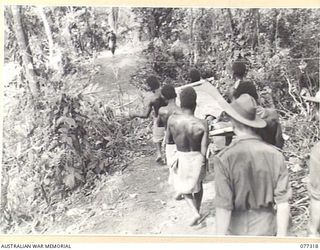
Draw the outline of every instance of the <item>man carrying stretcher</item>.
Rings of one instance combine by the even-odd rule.
[[[193,216],[190,225],[191,227],[200,223],[202,219],[200,213],[200,209],[203,193],[203,189],[202,182],[205,176],[206,170],[206,158],[205,158],[208,145],[208,126],[206,121],[199,119],[194,116],[194,112],[196,107],[196,100],[197,96],[195,91],[192,87],[188,87],[183,89],[180,95],[181,114],[172,114],[168,120],[167,129],[167,138],[175,143],[177,148],[177,161],[172,167],[173,186],[178,195],[182,195],[191,209]]]

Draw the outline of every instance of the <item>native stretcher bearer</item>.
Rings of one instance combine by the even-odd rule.
[[[208,144],[208,126],[206,121],[199,119],[194,116],[194,112],[196,107],[196,101],[197,95],[195,91],[192,87],[185,87],[180,94],[180,100],[181,114],[175,114],[171,115],[168,121],[167,138],[171,138],[176,145],[177,149],[177,160],[172,171],[173,187],[178,195],[183,195],[184,199],[189,206],[193,214],[190,223],[191,226],[199,224],[203,218],[200,214],[200,210],[203,193],[203,187],[202,183],[206,173],[206,155]]]
[[[146,81],[149,88],[154,94],[153,95],[150,99],[147,105],[147,108],[144,113],[131,113],[130,116],[131,119],[138,117],[139,118],[143,118],[145,119],[149,117],[152,111],[154,111],[153,114],[153,142],[155,143],[156,147],[157,156],[156,158],[156,162],[161,162],[162,160],[162,152],[161,154],[162,143],[164,139],[165,131],[164,123],[160,120],[159,115],[159,109],[162,107],[167,105],[166,101],[165,100],[161,95],[160,84],[158,80],[155,76],[149,76]]]
[[[159,109],[159,118],[162,123],[163,123],[166,130],[168,129],[168,120],[172,114],[181,114],[181,109],[176,103],[176,99],[177,95],[175,89],[172,85],[166,85],[162,87],[161,91],[161,95],[165,100],[168,106],[164,106]],[[173,136],[169,136],[168,137],[169,133],[166,133],[165,140],[165,146],[166,162],[169,169],[169,183],[172,183],[172,167],[176,160],[177,154],[177,149],[172,137]],[[174,197],[177,199],[182,198],[179,196]]]

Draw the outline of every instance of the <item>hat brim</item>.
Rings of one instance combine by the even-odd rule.
[[[239,122],[242,124],[246,125],[253,128],[262,128],[266,127],[267,123],[261,118],[257,115],[256,116],[255,120],[249,120],[245,118],[240,115],[234,110],[230,104],[228,104],[230,107],[231,108],[227,107],[226,106],[225,111],[230,117]]]
[[[305,99],[306,101],[317,102],[315,103],[320,103],[320,98],[318,97],[304,96],[302,96],[304,100]]]
[[[237,121],[241,123],[250,127],[257,128],[262,128],[266,127],[267,123],[257,115],[255,120],[250,120],[246,119],[236,112],[233,108],[222,96],[217,89],[217,88],[214,87],[210,93],[211,96],[215,98],[215,99],[219,104],[220,107],[231,117]]]

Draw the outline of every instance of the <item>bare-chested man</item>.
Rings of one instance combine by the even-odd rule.
[[[175,88],[171,85],[166,85],[162,87],[161,92],[162,97],[166,100],[167,104],[167,106],[161,107],[159,110],[159,118],[162,123],[163,123],[165,128],[167,129],[167,122],[170,116],[175,113],[181,113],[181,109],[180,108],[176,103],[176,99],[177,95],[175,91]],[[168,166],[170,167],[175,162],[176,158],[176,146],[172,138],[167,138],[166,136],[165,141],[166,161]]]
[[[193,215],[190,226],[197,225],[201,220],[200,209],[203,193],[202,182],[205,176],[206,171],[205,166],[205,158],[208,145],[208,126],[206,120],[201,120],[195,117],[194,113],[196,106],[196,92],[192,87],[188,87],[183,89],[180,95],[181,114],[175,114],[171,115],[168,121],[167,138],[175,143],[177,148],[177,163],[173,167],[173,185],[175,190],[178,194],[183,195],[187,203],[191,208]]]
[[[177,95],[175,91],[175,88],[171,85],[165,85],[161,90],[161,94],[168,104],[168,105],[160,108],[159,111],[159,117],[160,119],[163,123],[166,129],[167,129],[167,124],[169,117],[173,114],[181,114],[181,109],[176,103],[176,99]],[[170,138],[166,136],[165,139],[165,145],[166,163],[169,168],[169,181],[168,179],[169,184],[172,184],[173,179],[172,166],[176,161],[177,157],[177,149],[172,137]],[[175,195],[175,199],[177,200],[181,200],[183,196],[179,195]]]
[[[157,155],[156,162],[161,162],[162,160],[161,147],[163,139],[164,139],[165,129],[163,122],[159,119],[159,109],[162,107],[167,105],[164,99],[162,98],[160,90],[160,84],[158,80],[155,76],[149,76],[146,81],[149,88],[154,94],[148,103],[147,108],[145,112],[141,114],[137,113],[132,113],[130,114],[130,118],[136,118],[134,117],[144,118],[148,118],[153,110],[154,111],[153,134],[153,141],[156,145]]]
[[[163,124],[164,124],[165,128],[167,127],[167,122],[169,118],[172,114],[177,112],[181,112],[181,108],[176,104],[176,99],[177,95],[173,86],[168,84],[168,85],[163,86],[161,90],[161,95],[165,100],[167,104],[167,106],[164,106],[159,109],[159,117]]]

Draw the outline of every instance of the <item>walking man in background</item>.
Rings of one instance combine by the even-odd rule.
[[[161,148],[163,139],[164,139],[165,131],[164,123],[160,120],[159,115],[159,109],[162,107],[167,105],[164,99],[162,98],[160,88],[160,84],[158,80],[155,76],[149,76],[146,81],[149,88],[154,94],[149,101],[147,107],[146,111],[143,113],[131,113],[130,116],[131,119],[136,117],[143,118],[145,119],[149,117],[152,111],[154,111],[153,124],[153,141],[156,145],[156,151],[157,153],[156,162],[161,162],[162,160]]]
[[[236,137],[230,145],[219,153],[214,159],[216,198],[215,196],[216,216],[216,232],[219,236],[228,234],[235,235],[268,236],[278,235],[279,236],[286,236],[288,227],[290,210],[288,201],[291,196],[291,189],[289,183],[288,171],[285,165],[283,154],[274,147],[262,141],[255,131],[256,128],[262,128],[266,126],[266,122],[256,115],[257,106],[254,98],[247,94],[244,94],[230,104],[226,103],[224,109],[231,120]],[[275,203],[277,207],[275,214],[274,207]]]
[[[110,30],[112,31],[108,34],[107,38],[108,46],[114,56],[116,45],[116,36],[113,30]]]
[[[309,171],[309,185],[308,187],[311,201],[310,202],[310,211],[309,234],[310,237],[319,237],[320,221],[320,141],[318,141],[313,147],[310,154]],[[319,123],[319,115],[320,91],[318,91],[315,97],[303,97],[305,100],[310,101],[315,103],[315,121]]]
[[[171,115],[168,121],[167,136],[168,140],[173,140],[177,148],[177,161],[173,169],[173,185],[177,195],[182,195],[190,207],[193,214],[190,225],[193,226],[199,224],[202,219],[200,213],[200,209],[203,193],[203,187],[202,182],[206,174],[205,158],[208,145],[208,126],[206,120],[201,120],[195,117],[194,113],[196,106],[196,100],[197,96],[195,90],[191,87],[187,87],[180,93],[181,114],[175,114]]]

